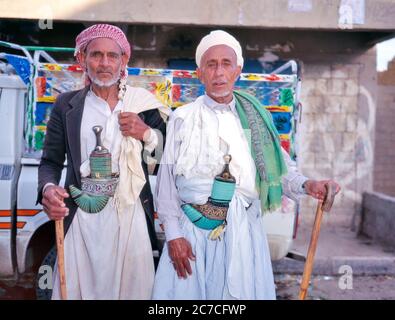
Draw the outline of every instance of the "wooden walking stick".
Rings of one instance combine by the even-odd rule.
[[[323,202],[319,201],[317,206],[315,219],[309,246],[302,279],[301,286],[299,294],[299,299],[304,300],[306,296],[308,288],[313,267],[314,257],[317,245],[323,214],[324,211],[329,212],[333,204],[334,199],[336,192],[336,184],[330,182],[326,185],[327,191],[326,196]]]
[[[66,279],[65,275],[64,258],[64,224],[63,220],[64,219],[55,221],[56,233],[57,257],[58,255],[58,270],[60,283],[61,297],[62,300],[67,300]]]

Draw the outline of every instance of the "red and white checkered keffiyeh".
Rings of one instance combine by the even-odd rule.
[[[97,38],[109,38],[114,40],[120,47],[123,53],[130,59],[131,51],[130,45],[123,31],[119,28],[115,26],[107,24],[96,24],[84,30],[77,36],[76,41],[75,56],[80,52],[84,51],[89,42]]]
[[[126,55],[130,60],[131,52],[131,47],[124,32],[119,28],[115,26],[107,24],[96,24],[82,31],[76,38],[76,46],[75,50],[74,55],[79,63],[81,64],[81,54],[86,48],[89,43],[93,40],[99,38],[108,38],[112,39],[120,46],[122,53]],[[122,71],[121,78],[127,77],[126,71]],[[88,83],[90,79],[86,79]]]

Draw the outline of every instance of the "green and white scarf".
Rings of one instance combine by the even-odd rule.
[[[287,173],[287,168],[282,154],[279,135],[272,119],[270,112],[266,110],[256,98],[245,92],[239,91],[234,91],[234,95],[236,100],[236,107],[243,129],[251,131],[251,144],[250,148],[257,170],[256,181],[260,194],[262,213],[274,211],[281,206],[282,187],[281,180],[282,176]]]

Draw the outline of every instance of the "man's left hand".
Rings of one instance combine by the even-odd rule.
[[[307,194],[319,200],[323,201],[326,198],[327,188],[324,186],[330,182],[336,184],[336,195],[340,190],[340,186],[335,182],[331,180],[323,180],[319,181],[313,180],[307,180],[304,185],[305,190]]]
[[[128,112],[121,112],[119,115],[118,120],[122,134],[122,135],[126,137],[129,136],[142,141],[144,140],[144,134],[148,133],[150,128],[144,122],[136,113]]]

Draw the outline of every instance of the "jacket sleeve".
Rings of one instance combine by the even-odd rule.
[[[152,157],[157,160],[157,164],[155,167],[154,174],[156,174],[158,169],[158,165],[163,152],[166,138],[166,122],[162,117],[157,109],[153,109],[140,113],[139,115],[142,119],[151,129],[151,137],[150,142],[148,141],[144,143],[144,147],[143,158],[146,164],[152,162],[147,158]],[[151,148],[151,146],[147,146],[147,143],[149,143],[155,148]],[[156,137],[152,137],[153,134]]]
[[[37,203],[42,203],[42,192],[44,187],[47,183],[51,183],[58,185],[60,181],[61,175],[64,165],[66,149],[64,124],[62,119],[61,102],[62,100],[60,95],[55,103],[48,122],[46,134],[42,156],[38,170],[38,190]]]

